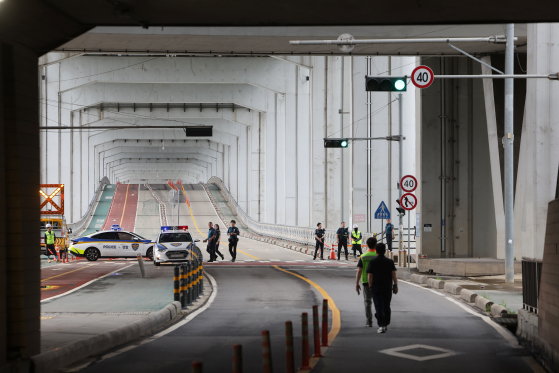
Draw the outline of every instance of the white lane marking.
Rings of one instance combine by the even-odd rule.
[[[104,355],[100,360],[101,361],[105,360],[148,343],[166,335],[167,334],[183,326],[189,322],[193,319],[199,314],[203,312],[211,306],[217,295],[218,286],[214,278],[206,272],[204,273],[208,278],[213,288],[213,292],[208,300],[205,305],[189,315],[183,320],[156,334],[150,337],[145,339],[138,343],[134,345],[129,346],[108,354]]]
[[[498,324],[492,321],[488,316],[480,314],[470,309],[469,307],[454,299],[449,297],[444,297],[446,299],[462,308],[471,314],[479,317],[491,326],[505,338],[513,348],[517,348],[521,349],[523,348],[518,342],[510,333]]]
[[[457,352],[450,350],[442,348],[427,345],[419,344],[416,344],[407,346],[388,349],[380,351],[379,352],[389,355],[408,359],[418,361],[423,361],[442,358],[452,356],[457,354]],[[440,352],[439,354],[424,356],[423,357],[405,353],[402,351],[410,350],[414,349],[421,349],[435,351]]]
[[[114,273],[132,266],[135,264],[130,264],[130,265],[119,268],[113,271],[102,276],[92,280],[82,285],[62,294],[55,296],[42,300],[41,299],[41,303],[47,301],[48,301],[67,295],[76,291],[96,281],[113,274]]]

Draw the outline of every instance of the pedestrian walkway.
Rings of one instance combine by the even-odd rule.
[[[112,268],[116,267],[118,272],[112,272],[110,276],[103,277],[72,293],[50,300],[43,301],[41,305],[41,352],[50,351],[89,337],[111,331],[145,318],[162,309],[174,300],[172,279],[174,266],[164,267],[156,267],[152,265],[145,265],[147,279],[141,277],[137,262],[119,269],[124,264],[121,260],[120,265],[112,261],[107,261],[96,268]],[[211,286],[205,281],[205,297],[195,304],[202,304],[211,292]],[[195,307],[190,307],[188,311],[192,311]],[[89,262],[82,262],[87,266]]]

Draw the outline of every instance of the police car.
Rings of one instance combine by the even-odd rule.
[[[154,242],[144,238],[135,233],[122,230],[117,224],[111,226],[111,230],[96,232],[77,239],[73,239],[70,243],[69,252],[77,257],[84,257],[89,261],[95,261],[102,257],[111,257],[109,258],[121,257],[125,258],[130,257],[137,257],[140,253],[143,257],[147,257],[153,261],[154,246]]]
[[[155,249],[153,257],[154,266],[160,266],[161,263],[170,262],[182,262],[190,260],[190,251],[195,242],[199,242],[199,239],[193,240],[188,230],[188,226],[162,226],[161,231],[155,243]]]

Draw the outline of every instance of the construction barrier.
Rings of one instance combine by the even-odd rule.
[[[298,370],[311,370],[310,363],[309,352],[308,329],[308,313],[302,313],[302,362],[301,366]]]
[[[236,345],[233,345],[233,373],[242,373],[243,371],[242,349],[242,345],[238,344],[234,344]]]
[[[336,254],[335,245],[334,247],[333,243],[330,249],[330,255],[329,259],[331,260],[335,260],[337,259]]]
[[[203,366],[202,362],[200,362],[196,361],[192,363],[191,373],[203,373]]]
[[[291,321],[287,321],[285,324],[286,344],[286,373],[295,373],[294,349],[293,342],[293,330]]]
[[[180,302],[180,270],[179,265],[175,265],[174,272],[174,301],[176,301]]]
[[[321,346],[326,347],[328,347],[328,300],[324,298],[323,302],[322,315],[322,342]]]
[[[271,373],[273,372],[272,363],[271,348],[270,341],[270,335],[268,330],[264,330],[266,331],[262,331],[262,340],[263,362],[263,372],[266,373]]]
[[[186,290],[187,288],[186,283],[187,271],[187,267],[184,263],[180,265],[180,297],[181,309],[186,309],[187,307]]]
[[[320,340],[320,329],[319,324],[318,307],[317,305],[313,305],[313,337],[314,349],[314,353],[311,357],[324,357],[321,353]]]

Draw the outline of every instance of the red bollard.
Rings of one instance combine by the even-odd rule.
[[[313,305],[313,331],[314,349],[314,353],[311,357],[324,357],[321,353],[320,340],[320,329],[319,324],[318,307],[317,305]]]
[[[308,329],[308,313],[302,313],[302,366],[298,370],[311,370],[312,368],[309,364],[309,352]]]
[[[295,373],[294,351],[293,344],[293,335],[292,322],[288,320],[285,324],[286,344],[286,373]]]
[[[242,349],[242,345],[238,344],[234,344],[236,345],[233,345],[233,373],[242,373],[243,371]]]
[[[328,347],[328,300],[324,298],[323,302],[322,313],[322,342],[321,346],[326,347]]]
[[[203,366],[202,362],[201,362],[196,361],[192,363],[192,366],[191,373],[203,373]]]
[[[272,358],[271,353],[270,338],[269,331],[265,330],[267,331],[262,331],[262,338],[263,360],[263,369],[264,373],[271,373],[273,372],[272,365]]]

